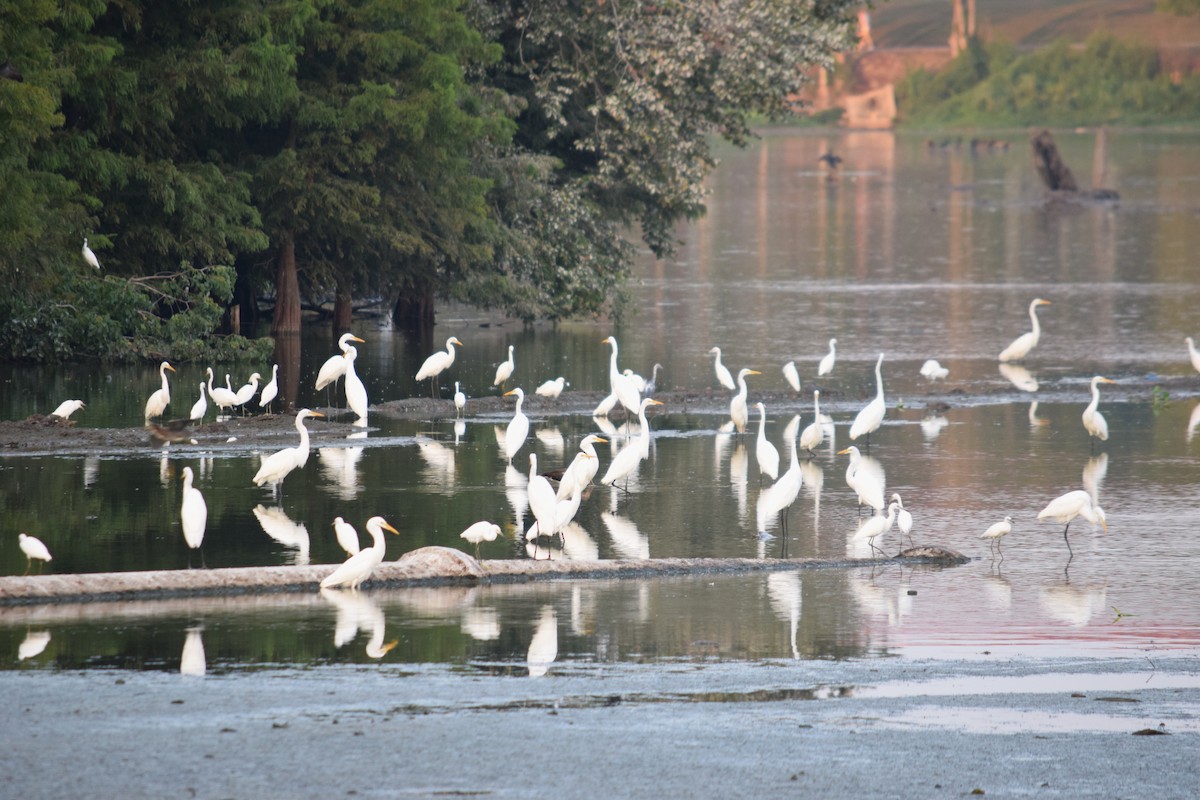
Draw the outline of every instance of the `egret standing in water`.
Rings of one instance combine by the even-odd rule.
[[[580,452],[563,473],[560,479],[556,499],[560,501],[567,499],[575,485],[584,490],[591,483],[598,471],[599,465],[598,457],[594,445],[598,443],[607,443],[607,440],[595,434],[589,434],[580,442]]]
[[[357,374],[355,364],[358,352],[354,346],[348,346],[345,355],[346,366],[343,384],[348,407],[353,411],[359,420],[366,421],[369,409],[367,392],[364,384]]]
[[[1197,351],[1192,337],[1186,337],[1185,340],[1188,350],[1191,363],[1194,369],[1200,374],[1200,351]]]
[[[1022,359],[1038,344],[1040,337],[1040,327],[1037,315],[1037,308],[1042,305],[1051,305],[1050,301],[1038,298],[1032,301],[1028,311],[1032,325],[1032,330],[1020,336],[1001,352],[997,359],[1001,362],[1008,362]]]
[[[630,442],[614,457],[601,481],[601,485],[615,485],[617,481],[625,477],[627,490],[628,477],[638,466],[648,453],[651,436],[650,426],[645,413],[647,408],[651,405],[663,405],[659,401],[649,398],[644,398],[641,403],[638,410],[638,416],[641,429],[639,442]]]
[[[715,346],[710,349],[709,354],[715,356],[714,365],[715,373],[719,384],[725,388],[731,390],[735,390],[736,386],[732,375],[730,371],[721,361],[721,351],[720,347]]]
[[[457,338],[452,336],[446,340],[446,350],[433,353],[426,359],[416,375],[415,380],[419,382],[431,378],[431,397],[435,396],[438,376],[452,365],[455,359],[455,351],[454,346],[464,346]]]
[[[524,397],[524,391],[518,387],[504,393],[504,396],[515,395],[517,399],[512,420],[508,423],[505,434],[504,446],[506,461],[511,463],[512,459],[525,443],[530,425],[528,417],[523,413],[522,408]]]
[[[208,395],[218,407],[218,417],[223,412],[228,416],[228,411],[237,403],[236,393],[229,389],[219,386],[214,387],[213,384],[214,373],[211,367],[206,369]]]
[[[634,379],[620,371],[618,365],[618,344],[616,338],[611,335],[601,342],[611,345],[610,366],[609,374],[610,380],[610,391],[630,414],[637,414],[641,400],[640,392]]]
[[[760,471],[760,484],[762,475],[768,475],[773,481],[778,478],[780,462],[780,458],[777,448],[767,439],[765,434],[766,412],[764,403],[757,401],[756,406],[760,414],[760,420],[756,445],[756,456]]]
[[[1112,384],[1116,382],[1101,376],[1094,376],[1090,383],[1092,400],[1082,413],[1082,422],[1090,437],[1093,448],[1096,440],[1106,441],[1109,435],[1107,421],[1098,408],[1100,397],[1098,385],[1104,383]]]
[[[159,370],[161,381],[161,387],[150,396],[146,403],[144,411],[144,418],[147,422],[154,417],[162,416],[170,402],[170,389],[166,371],[176,371],[167,361],[162,361]]]
[[[300,435],[300,442],[296,447],[283,449],[264,459],[260,468],[252,479],[256,486],[271,483],[276,494],[280,493],[282,482],[293,470],[304,467],[308,459],[310,448],[309,433],[304,423],[306,419],[313,417],[324,417],[324,414],[306,409],[301,409],[295,419],[295,427]]]
[[[745,378],[750,375],[761,375],[760,371],[744,368],[739,371],[737,378],[738,391],[731,400],[730,407],[730,416],[738,433],[744,433],[748,420],[747,394],[748,390]]]
[[[351,557],[319,583],[322,589],[347,585],[352,591],[356,591],[363,582],[368,579],[374,570],[384,559],[386,547],[383,533],[384,529],[398,535],[398,531],[381,516],[374,516],[366,522],[367,531],[371,534],[373,543],[371,547],[364,548]]]
[[[789,361],[782,367],[782,372],[787,382],[795,394],[799,394],[801,390],[801,383],[798,371],[794,361]]]
[[[191,466],[184,466],[183,471],[183,481],[181,511],[181,520],[184,540],[190,550],[200,550],[204,537],[208,513],[206,503],[201,492],[193,486],[194,475]],[[201,562],[204,567],[203,553],[201,549]],[[189,553],[189,568],[190,566],[190,552]]]
[[[848,486],[854,490],[857,496],[859,505],[867,505],[880,512],[884,507],[884,496],[885,478],[877,461],[864,458],[856,446],[851,446],[837,453],[850,455],[850,461],[845,476]]]
[[[493,385],[503,387],[511,376],[515,368],[514,351],[514,346],[509,344],[507,360],[501,362],[498,366],[495,373]]]
[[[818,368],[818,376],[824,376],[830,373],[834,367],[836,359],[836,347],[837,339],[832,337],[829,341],[829,352],[820,360]]]
[[[875,539],[885,535],[890,531],[894,524],[897,511],[897,505],[894,501],[889,504],[887,515],[877,514],[863,522],[856,532],[854,538],[860,540],[865,539],[873,551],[878,551],[882,554],[883,550],[875,545]]]
[[[36,559],[45,562],[50,562],[52,557],[46,545],[39,538],[21,532],[18,537],[20,550],[27,556],[27,568],[24,574],[28,574],[32,566],[32,561]]]
[[[101,268],[100,262],[95,254],[88,244],[88,239],[84,236],[82,250],[82,255],[86,263],[90,266],[98,270]]]
[[[987,529],[979,538],[989,540],[989,549],[995,548],[1003,561],[1003,555],[1000,546],[1000,540],[1012,531],[1013,518],[1007,515],[1003,520],[994,524]]]
[[[1098,523],[1107,531],[1106,514],[1100,506],[1094,505],[1088,492],[1081,490],[1075,490],[1062,495],[1050,502],[1038,515],[1038,520],[1048,520],[1065,524],[1063,532],[1064,539],[1073,558],[1073,551],[1069,543],[1068,534],[1069,526],[1075,518],[1082,516],[1094,525]]]
[[[338,381],[346,373],[346,362],[345,355],[352,342],[365,343],[365,341],[351,333],[346,332],[338,340],[339,353],[328,358],[319,369],[314,388],[319,391]]]
[[[870,442],[869,435],[881,426],[886,412],[886,407],[881,370],[884,354],[881,353],[876,364],[875,373],[877,388],[876,396],[857,415],[851,427],[849,434],[851,441],[862,436],[866,435],[868,448]]]
[[[821,419],[819,403],[820,391],[815,389],[813,393],[814,411],[814,421],[804,428],[798,443],[800,448],[808,451],[810,459],[815,456],[814,449],[822,444],[824,437],[824,431]]]
[[[529,456],[529,468],[527,488],[528,501],[530,510],[536,520],[537,536],[553,536],[557,529],[556,520],[556,511],[557,501],[554,489],[547,478],[537,473],[537,456],[532,452]]]
[[[925,361],[920,370],[920,375],[932,382],[941,379],[947,378],[949,374],[949,370],[941,365],[936,359],[929,359]]]

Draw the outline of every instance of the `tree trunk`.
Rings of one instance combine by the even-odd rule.
[[[1070,170],[1061,159],[1053,138],[1049,131],[1044,130],[1031,139],[1031,143],[1036,169],[1045,186],[1052,191],[1074,192],[1078,191],[1078,186]]]
[[[300,330],[300,300],[294,241],[290,233],[284,235],[279,248],[275,288],[276,302],[271,331],[273,336],[284,334],[298,334]]]
[[[230,324],[228,332],[254,338],[259,322],[259,312],[256,294],[252,285],[246,274],[245,268],[239,265],[234,290],[233,300],[235,307],[230,310]]]
[[[394,306],[393,323],[398,331],[410,334],[415,334],[417,338],[423,341],[431,339],[435,321],[435,308],[433,287],[427,283],[415,286],[411,286],[401,293]]]
[[[337,281],[336,294],[332,320],[332,331],[334,338],[339,337],[344,333],[351,331],[353,314],[352,297],[348,281],[340,277]]]

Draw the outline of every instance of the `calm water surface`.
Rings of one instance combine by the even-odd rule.
[[[1082,183],[1117,187],[1120,206],[1046,210],[1021,134],[1004,153],[928,148],[920,137],[772,132],[749,151],[724,151],[707,218],[678,231],[684,246],[670,261],[644,260],[632,289],[637,312],[618,327],[595,322],[529,328],[453,307],[440,312],[436,346],[453,334],[465,342],[451,375],[472,396],[491,394],[494,366],[516,345],[516,384],[528,390],[561,373],[576,391],[606,389],[609,332],[621,342],[621,363],[648,375],[654,361],[664,365],[660,386],[714,387],[708,349],[720,344],[727,365],[760,369],[749,388],[782,393],[781,365],[795,358],[804,384],[800,397],[770,405],[765,435],[784,453],[784,430],[795,414],[812,421],[811,390],[821,387],[832,434],[804,470],[804,486],[789,518],[791,556],[867,555],[852,534],[861,520],[844,479],[849,422],[874,391],[873,363],[881,351],[889,411],[870,451],[916,518],[915,540],[958,549],[977,560],[954,569],[877,569],[579,584],[0,609],[0,649],[9,667],[127,666],[179,670],[201,650],[211,668],[372,660],[435,661],[537,674],[571,661],[830,657],[994,653],[1136,653],[1195,648],[1200,641],[1200,583],[1194,571],[1199,380],[1188,363],[1182,337],[1199,334],[1200,285],[1190,256],[1200,248],[1200,144],[1184,133],[1059,134],[1059,144]],[[531,523],[523,495],[528,451],[548,467],[566,463],[598,421],[540,410],[514,468],[506,468],[496,444],[510,413],[479,414],[399,421],[374,413],[364,439],[319,439],[307,468],[288,477],[280,500],[250,484],[261,454],[239,444],[81,457],[14,454],[0,459],[0,499],[4,506],[0,570],[10,575],[26,568],[15,533],[33,532],[49,544],[58,573],[186,567],[178,516],[181,467],[193,466],[210,510],[203,557],[209,567],[339,561],[330,523],[339,514],[357,524],[381,513],[403,532],[389,541],[389,558],[427,544],[459,546],[458,532],[479,518],[501,522],[508,536],[482,549],[487,558],[529,557],[515,533]],[[625,494],[603,487],[586,499],[558,558],[775,557],[783,546],[777,521],[756,516],[760,484],[753,437],[721,433],[724,415],[664,406],[652,421],[654,449]],[[73,396],[86,400],[79,426],[135,426],[158,375],[149,368],[11,368],[0,384],[0,412],[14,420]],[[411,376],[434,345],[413,345],[366,320],[358,366],[374,403],[429,392]],[[1072,560],[1058,528],[1035,517],[1050,498],[1079,487],[1093,492],[1108,513],[1108,533],[1079,521],[1071,526]],[[1027,306],[1033,297],[1044,297],[1042,342],[1021,371],[999,371],[994,355],[1029,325]],[[1095,373],[1119,381],[1102,405],[1111,440],[1093,450],[1078,420]],[[324,406],[310,379],[334,345],[316,331],[305,338],[295,402]],[[182,364],[173,383],[173,413],[190,408],[205,364]],[[978,533],[1008,513],[1017,520],[1002,560],[992,558]],[[951,369],[949,380],[932,388],[916,371],[931,356]],[[816,156],[831,147],[847,159],[836,181],[817,168]],[[818,382],[815,368],[831,337],[838,338],[839,365]],[[601,469],[634,430],[609,428]],[[213,365],[238,383],[270,365]]]

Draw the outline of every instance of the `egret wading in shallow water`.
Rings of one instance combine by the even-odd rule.
[[[718,383],[723,387],[730,390],[735,390],[736,388],[733,375],[727,367],[721,361],[722,355],[720,347],[715,346],[710,349],[709,354],[714,356],[714,370]]]
[[[883,554],[883,550],[875,545],[875,539],[886,535],[891,529],[895,522],[895,518],[898,508],[897,503],[893,502],[889,503],[887,516],[877,514],[863,522],[855,533],[855,540],[866,540],[873,551],[877,551]]]
[[[611,346],[609,378],[610,378],[610,392],[630,414],[636,414],[640,404],[640,391],[632,377],[626,375],[619,370],[618,363],[618,344],[615,336],[610,336],[601,341]]]
[[[455,351],[454,346],[463,346],[462,342],[452,336],[446,340],[446,350],[433,353],[425,361],[414,378],[418,382],[431,378],[431,397],[436,396],[438,376],[452,365],[455,359]]]
[[[570,495],[573,487],[577,486],[582,490],[588,487],[598,472],[599,466],[599,461],[594,445],[598,443],[607,443],[607,440],[595,434],[589,434],[580,442],[580,452],[563,473],[560,479],[556,499],[560,501],[567,499]]]
[[[829,351],[820,361],[818,367],[818,377],[830,374],[835,365],[836,359],[836,347],[837,339],[832,337],[829,341]]]
[[[1100,398],[1098,384],[1105,383],[1111,384],[1116,382],[1101,376],[1094,376],[1090,383],[1091,401],[1082,414],[1082,423],[1090,437],[1091,444],[1094,450],[1095,440],[1106,441],[1109,435],[1107,422],[1102,413],[1097,410]]]
[[[148,421],[163,414],[170,402],[170,389],[166,371],[176,371],[166,360],[160,363],[159,372],[161,379],[161,387],[150,395],[146,403],[144,411],[144,420]]]
[[[369,408],[367,392],[364,384],[357,374],[355,364],[358,352],[356,348],[349,346],[346,351],[345,358],[346,366],[343,384],[347,405],[359,420],[366,420]]]
[[[766,412],[764,403],[757,401],[756,406],[760,414],[760,420],[756,445],[756,455],[760,472],[760,485],[762,475],[766,475],[773,480],[777,479],[779,474],[780,458],[777,448],[767,439],[765,434]]]
[[[293,470],[304,467],[307,462],[310,450],[309,433],[304,423],[306,419],[313,417],[324,417],[324,414],[307,409],[303,409],[297,413],[294,424],[300,436],[300,443],[295,447],[283,449],[266,458],[252,480],[256,487],[271,483],[275,493],[280,495],[282,482]]]
[[[18,537],[20,550],[27,556],[27,568],[24,574],[28,574],[32,567],[32,563],[34,559],[44,562],[50,562],[52,557],[46,545],[39,539],[24,533],[20,533]]]
[[[346,553],[348,557],[355,555],[360,552],[360,542],[358,534],[355,528],[342,517],[338,516],[334,520],[332,524],[336,539],[339,545]]]
[[[807,451],[810,458],[815,457],[814,449],[822,444],[824,437],[824,430],[821,421],[821,416],[819,404],[820,391],[815,389],[813,393],[814,413],[814,421],[805,427],[799,438],[799,447]]]
[[[470,526],[460,534],[461,538],[475,545],[475,557],[479,560],[480,552],[480,544],[485,541],[494,541],[501,535],[502,531],[499,525],[486,521],[479,521]]]
[[[799,394],[801,390],[801,384],[799,374],[794,361],[789,361],[782,367],[782,372],[788,384],[795,394]]]
[[[229,409],[236,405],[236,393],[229,389],[219,386],[214,387],[213,384],[214,373],[211,367],[206,369],[208,395],[219,408],[218,417],[222,413],[228,414]]]
[[[352,342],[365,343],[365,341],[351,333],[344,333],[338,340],[339,353],[329,357],[319,369],[314,386],[317,391],[324,389],[336,383],[346,372],[346,360],[345,355]]]
[[[877,512],[884,508],[884,492],[885,480],[877,461],[865,459],[856,446],[851,446],[837,453],[850,455],[850,461],[845,476],[848,486],[854,490],[857,496],[859,505],[867,505]]]
[[[1003,556],[1000,544],[1000,539],[1012,532],[1013,518],[1007,515],[1003,520],[992,525],[979,537],[988,540],[990,552],[993,548],[1000,555],[1003,561]]]
[[[1042,305],[1051,305],[1050,301],[1038,298],[1032,301],[1029,307],[1029,314],[1032,325],[1032,330],[1020,336],[1001,352],[998,357],[999,362],[1008,362],[1022,359],[1038,344],[1040,337],[1040,326],[1037,314],[1037,308]]]
[[[501,362],[496,369],[493,385],[502,387],[512,375],[515,368],[514,353],[514,346],[509,344],[507,360]]]
[[[180,513],[184,539],[189,549],[189,568],[190,566],[190,550],[200,550],[203,542],[208,514],[206,503],[201,492],[193,486],[194,475],[191,466],[184,466],[183,471],[183,483],[181,509]],[[201,549],[201,562],[204,567],[203,553]]]
[[[910,545],[912,544],[911,531],[913,524],[913,518],[911,513],[904,506],[900,493],[894,493],[891,498],[897,507],[897,515],[896,524],[901,536],[900,536],[902,548],[904,536],[909,536]]]
[[[803,475],[798,458],[795,439],[789,441],[790,466],[775,483],[760,493],[756,508],[758,528],[761,536],[765,533],[767,521],[773,516],[778,516],[782,539],[781,556],[786,558],[788,549],[788,512],[798,495],[803,483]]]
[[[651,437],[650,427],[645,412],[650,405],[663,405],[659,401],[649,398],[642,400],[638,410],[638,417],[641,428],[640,438],[638,442],[629,442],[613,459],[601,480],[602,485],[614,485],[624,477],[627,491],[628,486],[628,477],[648,454]]]
[[[542,536],[553,536],[557,529],[556,520],[556,511],[557,501],[554,489],[547,478],[537,473],[537,456],[532,452],[529,456],[529,468],[527,488],[527,492],[530,511],[535,518],[537,531],[535,538]]]
[[[744,433],[748,420],[747,394],[748,390],[745,378],[750,375],[761,375],[760,371],[744,368],[739,371],[737,378],[737,392],[732,399],[730,405],[730,416],[738,433]]]
[[[369,519],[366,524],[367,531],[372,535],[373,546],[362,549],[338,567],[319,584],[322,589],[347,585],[352,591],[356,591],[363,582],[368,579],[375,569],[384,559],[386,547],[383,531],[385,530],[398,535],[398,531],[381,516],[376,516]]]
[[[90,266],[98,270],[101,268],[100,262],[95,254],[88,244],[88,239],[84,236],[82,250],[82,255],[86,263]]]
[[[527,438],[530,425],[528,417],[523,413],[522,408],[524,397],[524,391],[518,387],[504,393],[504,396],[515,395],[517,399],[512,420],[508,423],[505,434],[504,446],[506,461],[510,463],[516,454],[520,450]]]
[[[851,427],[849,434],[851,440],[855,440],[861,436],[866,436],[868,449],[870,442],[869,435],[880,427],[886,412],[886,407],[881,370],[884,354],[880,353],[875,369],[875,374],[877,387],[876,396],[857,415]]]
[[[1081,490],[1075,490],[1062,495],[1050,502],[1038,515],[1038,520],[1048,520],[1065,524],[1063,536],[1073,559],[1073,553],[1068,536],[1069,526],[1074,519],[1081,516],[1093,524],[1099,523],[1107,532],[1106,514],[1100,506],[1094,504],[1088,492]]]

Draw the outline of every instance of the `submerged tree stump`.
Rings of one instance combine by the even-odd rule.
[[[1084,191],[1080,189],[1071,171],[1062,160],[1052,135],[1045,129],[1030,140],[1035,166],[1040,178],[1051,193],[1052,199],[1060,200],[1113,201],[1119,199],[1119,193],[1115,190],[1103,188]]]

